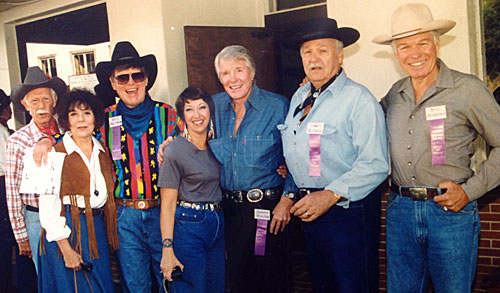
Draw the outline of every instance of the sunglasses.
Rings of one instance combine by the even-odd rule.
[[[118,84],[123,85],[128,83],[131,76],[135,83],[139,83],[143,82],[146,78],[147,77],[145,73],[143,72],[135,72],[137,73],[127,74],[123,74],[116,76],[112,77],[117,81]]]

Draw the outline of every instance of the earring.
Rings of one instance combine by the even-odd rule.
[[[184,138],[185,138],[189,141],[191,141],[190,134],[189,136],[187,125],[186,126],[182,134]]]
[[[210,119],[210,127],[207,138],[210,139],[214,137],[215,135],[215,133],[213,125],[213,121],[214,120]]]

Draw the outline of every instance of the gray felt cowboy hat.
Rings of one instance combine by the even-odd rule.
[[[49,79],[43,71],[37,66],[32,66],[34,67],[29,67],[23,83],[18,84],[12,88],[10,99],[14,103],[19,103],[24,98],[26,94],[32,90],[39,88],[49,88],[53,89],[56,93],[59,98],[66,93],[67,89],[65,82],[59,77],[54,77]]]
[[[299,47],[305,42],[318,39],[328,38],[332,38],[343,42],[345,48],[346,47],[354,43],[359,39],[360,35],[356,29],[348,27],[338,27],[335,19],[323,17],[319,17],[317,18],[313,18],[299,24],[288,29],[285,36],[284,44],[291,47]]]
[[[393,13],[391,21],[391,35],[382,34],[376,37],[372,40],[374,43],[386,45],[390,45],[392,41],[398,39],[426,32],[435,31],[439,36],[451,30],[455,26],[456,22],[444,19],[434,20],[431,11],[427,5],[419,3],[409,3],[401,6]]]
[[[148,83],[145,89],[149,90],[153,85],[157,76],[157,62],[155,56],[151,54],[141,57],[139,55],[137,51],[131,43],[127,41],[123,41],[117,43],[113,51],[111,61],[107,61],[99,62],[96,67],[96,73],[99,83],[109,85],[109,79],[115,67],[120,65],[127,64],[144,68],[148,78]]]

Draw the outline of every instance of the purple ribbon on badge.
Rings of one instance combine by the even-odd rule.
[[[445,136],[444,123],[444,119],[436,119],[434,120],[430,120],[430,125],[431,147],[432,161],[432,165],[440,165],[445,164]]]
[[[268,220],[258,219],[257,221],[257,225],[255,241],[255,249],[254,254],[260,256],[264,256],[265,254],[266,237],[267,233],[267,226]]]
[[[116,126],[111,128],[112,130],[112,159],[115,160],[120,160],[121,158],[121,131],[120,127],[122,126]]]
[[[316,177],[321,176],[321,150],[320,145],[321,135],[319,134],[309,134],[309,158],[310,156],[309,165],[309,176],[311,176]]]

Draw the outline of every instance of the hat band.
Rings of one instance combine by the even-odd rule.
[[[422,30],[422,28],[416,28],[418,29],[403,32],[396,34],[392,35],[393,38],[397,38],[399,36],[414,32],[416,32]]]

